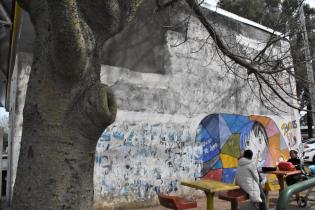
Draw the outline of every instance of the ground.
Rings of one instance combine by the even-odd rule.
[[[290,201],[288,210],[314,210],[315,208],[315,190],[314,188],[309,197],[310,201],[308,201],[308,206],[305,208],[299,208],[297,205],[297,201],[296,203],[295,198],[291,198]],[[231,209],[230,204],[229,202],[221,200],[216,197],[215,196],[214,205],[214,209],[217,210],[229,210]],[[276,206],[278,197],[278,192],[270,192],[270,210],[274,210]],[[206,210],[206,201],[205,197],[197,200],[198,206],[197,208],[191,210]],[[239,206],[239,210],[250,210],[250,202],[244,202]],[[140,210],[166,210],[168,209],[161,206],[156,206],[156,207],[137,209]],[[10,209],[3,207],[4,202],[3,200],[2,204],[2,208],[0,208],[4,210],[8,210]],[[116,210],[124,210],[122,209],[113,209]],[[99,210],[104,210],[102,209],[96,209]]]
[[[298,208],[297,203],[294,198],[291,198],[290,201],[288,210],[314,210],[315,208],[315,189],[313,189],[313,190],[309,197],[313,201],[309,201],[308,206],[305,208]],[[217,210],[217,209],[222,210],[229,210],[231,209],[230,204],[229,202],[221,200],[216,197],[214,201],[214,209]],[[278,196],[278,192],[271,192],[270,195],[270,208],[268,209],[275,209],[277,202]],[[206,208],[206,200],[204,197],[203,199],[199,199],[197,200],[198,206],[199,207],[191,210],[205,210]],[[250,210],[250,202],[244,202],[239,206],[239,210]],[[168,209],[161,206],[160,206],[155,207],[142,209],[140,210],[166,210]]]

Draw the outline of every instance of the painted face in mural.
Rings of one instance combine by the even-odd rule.
[[[258,167],[262,167],[264,164],[265,159],[268,148],[268,141],[267,136],[263,127],[263,126],[258,123],[255,123],[250,133],[247,137],[245,141],[246,142],[245,149],[249,149],[253,151],[253,159],[256,163]]]

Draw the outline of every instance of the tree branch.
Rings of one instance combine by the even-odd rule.
[[[278,98],[288,106],[292,108],[300,110],[298,109],[300,108],[291,104],[285,99],[281,95],[269,82],[270,81],[267,81],[265,77],[258,73],[254,74],[257,75],[272,91]]]
[[[90,87],[88,87],[74,102],[72,107],[68,108],[72,111],[64,118],[67,120],[67,124],[75,125],[80,133],[92,139],[98,139],[103,130],[112,123],[115,119],[117,111],[117,105],[113,94],[108,86],[103,84],[96,84]]]
[[[262,74],[272,74],[281,72],[287,70],[287,68],[282,69],[278,69],[279,64],[273,65],[271,70],[260,70],[258,67],[264,64],[256,63],[255,64],[248,62],[237,55],[231,52],[217,33],[215,29],[202,12],[199,5],[196,0],[185,0],[186,2],[193,11],[201,23],[206,29],[214,41],[217,47],[223,54],[229,58],[234,62],[239,65],[247,69],[249,75],[253,73],[255,75],[256,79],[262,89],[261,82],[265,83],[266,85],[272,92],[279,99],[288,106],[295,109],[299,109],[300,108],[288,102]],[[278,37],[277,38],[269,40],[265,46],[262,51],[257,54],[254,59],[263,58],[262,56],[271,45],[282,38]],[[264,93],[263,95],[267,100],[269,100]],[[269,65],[268,61],[265,65]],[[269,53],[268,57],[271,55]]]
[[[257,69],[251,64],[241,59],[237,56],[231,52],[230,52],[216,32],[214,28],[213,28],[211,24],[206,18],[203,14],[200,8],[200,5],[195,1],[197,0],[185,0],[186,2],[189,6],[194,12],[199,20],[206,29],[210,35],[213,39],[215,43],[222,52],[228,57],[236,63],[244,67],[248,70],[249,74],[255,72],[257,72]]]

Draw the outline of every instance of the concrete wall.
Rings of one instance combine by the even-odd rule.
[[[107,208],[122,206],[137,206],[152,205],[157,202],[156,192],[163,192],[181,194],[188,196],[198,196],[194,191],[180,186],[180,179],[193,179],[202,176],[203,162],[202,158],[206,150],[215,150],[216,145],[205,146],[196,140],[197,129],[203,118],[214,113],[231,113],[245,116],[256,115],[267,115],[274,119],[274,128],[282,132],[277,141],[283,139],[282,149],[286,150],[297,147],[301,139],[299,131],[299,117],[298,112],[291,109],[282,103],[276,102],[278,107],[289,113],[276,116],[263,106],[259,99],[255,97],[247,82],[237,76],[227,69],[216,49],[213,41],[203,27],[195,17],[189,17],[187,41],[185,37],[185,24],[175,28],[176,23],[186,19],[190,14],[177,8],[170,12],[176,16],[159,20],[161,14],[150,14],[150,21],[145,18],[141,18],[116,37],[105,44],[104,51],[104,65],[102,69],[101,78],[103,82],[111,86],[116,96],[119,110],[115,123],[105,130],[97,146],[95,173],[95,198],[97,205]],[[222,16],[207,12],[209,19],[215,22],[216,28],[235,52],[242,50],[251,56],[265,45],[261,44],[268,39],[270,34],[261,30]],[[288,43],[282,40],[275,46],[273,54],[280,54],[288,49]],[[290,126],[291,137],[287,137],[286,126],[294,121],[295,127]],[[236,68],[240,77],[246,75],[247,71],[241,68]],[[280,148],[277,157],[272,164],[280,161]],[[252,88],[257,91],[257,84],[253,81]],[[288,81],[288,77],[283,77],[281,81]],[[172,26],[165,28],[166,23]],[[228,61],[224,56],[223,60]]]

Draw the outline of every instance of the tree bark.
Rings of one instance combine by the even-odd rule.
[[[97,141],[103,130],[114,121],[116,113],[116,103],[113,95],[108,87],[100,83],[100,74],[99,49],[105,40],[118,33],[131,18],[140,2],[136,0],[98,0],[94,1],[78,0],[39,0],[35,1],[22,0],[18,2],[30,13],[36,32],[36,41],[33,64],[27,91],[23,115],[24,119],[20,154],[16,179],[13,196],[13,210],[56,210],[60,209],[75,210],[87,210],[92,208],[93,196],[93,179],[94,157]]]
[[[301,5],[299,9],[299,16],[301,27],[302,34],[303,38],[303,42],[305,57],[305,62],[307,75],[309,95],[309,102],[312,113],[312,118],[314,121],[315,117],[315,91],[314,78],[314,74],[312,64],[312,58],[310,53],[310,49],[307,31],[305,22],[305,18],[304,14],[303,5],[301,0],[299,0],[299,3],[301,3]],[[312,134],[313,132],[313,127],[312,129]],[[309,110],[309,107],[306,108]]]
[[[308,103],[307,106],[307,110],[310,110],[308,111],[307,112],[307,120],[308,134],[308,138],[312,138],[313,136],[313,131],[312,124],[313,126],[312,111],[311,113],[312,107],[310,103]]]

